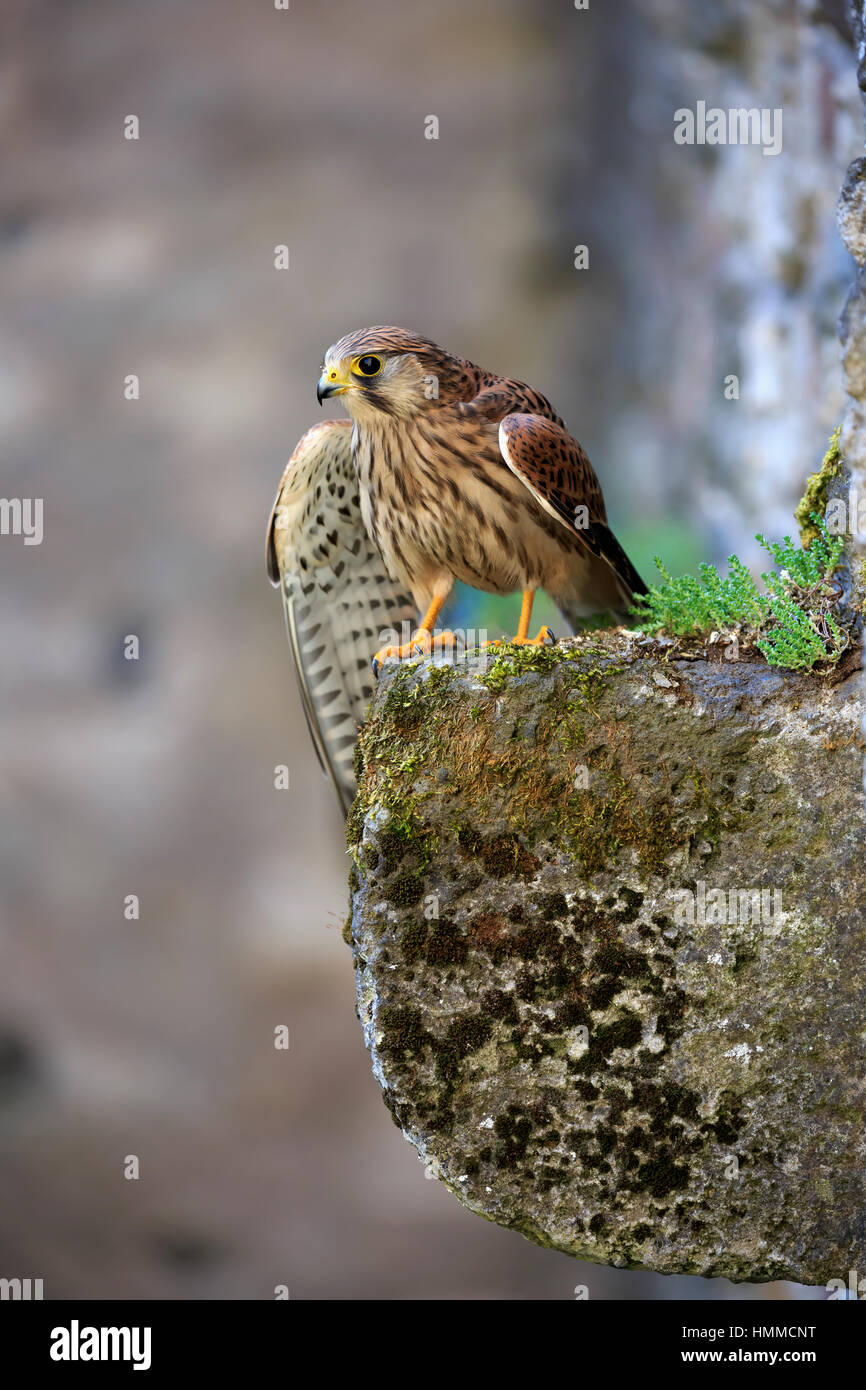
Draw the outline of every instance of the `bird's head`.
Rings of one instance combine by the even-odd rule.
[[[442,399],[443,388],[450,385],[454,377],[455,360],[433,342],[400,328],[379,326],[357,331],[342,338],[326,352],[317,388],[318,401],[339,396],[350,415],[359,422],[380,414],[405,419],[434,406]]]

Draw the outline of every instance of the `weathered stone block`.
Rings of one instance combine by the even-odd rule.
[[[866,1266],[866,827],[863,808],[859,654],[830,678],[780,673],[759,660],[725,661],[720,646],[692,660],[619,629],[578,639],[550,651],[508,649],[492,663],[469,657],[452,668],[423,663],[386,672],[362,738],[361,791],[348,826],[354,857],[351,928],[360,1015],[375,1071],[395,1120],[439,1178],[471,1209],[544,1245],[604,1263],[750,1280],[785,1278],[816,1284]]]

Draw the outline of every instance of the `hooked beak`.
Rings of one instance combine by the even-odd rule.
[[[317,399],[320,404],[327,398],[343,394],[349,389],[349,384],[340,377],[336,369],[332,368],[322,372],[317,385]]]

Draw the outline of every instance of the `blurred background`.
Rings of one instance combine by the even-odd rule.
[[[569,1299],[578,1283],[602,1299],[823,1297],[823,1291],[667,1277],[583,1265],[478,1220],[431,1180],[384,1110],[361,1040],[349,950],[342,940],[348,865],[335,800],[319,773],[298,706],[279,599],[264,577],[264,525],[283,465],[300,433],[320,417],[314,392],[323,349],[349,329],[396,322],[547,393],[587,449],[602,479],[615,530],[647,579],[657,552],[676,573],[736,551],[758,565],[755,530],[780,535],[843,407],[835,325],[853,270],[834,233],[833,208],[846,166],[863,146],[854,57],[840,1],[606,0],[579,12],[569,0],[292,1],[290,10],[226,0],[4,0],[0,52],[0,412],[4,496],[44,498],[43,544],[0,536],[0,1276],[43,1278],[46,1298],[271,1298],[278,1283],[302,1299]],[[700,101],[784,109],[783,152],[674,145],[672,112]],[[509,629],[517,608],[463,592],[449,617],[457,624]],[[275,765],[290,767],[290,790],[274,790]],[[289,270],[274,269],[274,247],[289,246]],[[140,660],[123,658],[127,635],[140,638]],[[277,1026],[290,1029],[290,1050],[274,1050]],[[588,246],[589,269],[574,269],[575,246]],[[140,377],[139,400],[123,396],[129,374]],[[139,117],[139,139],[124,139],[126,116]],[[130,894],[141,900],[138,920],[123,914]],[[123,1176],[129,1155],[139,1158],[139,1180]]]

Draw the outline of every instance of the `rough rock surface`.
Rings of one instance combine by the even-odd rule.
[[[816,1284],[866,1266],[866,1033],[866,829],[862,801],[862,713],[857,652],[830,678],[780,673],[759,660],[726,661],[720,644],[689,658],[619,629],[576,639],[551,651],[505,649],[495,660],[467,657],[453,668],[421,663],[386,669],[361,745],[361,790],[348,826],[353,855],[351,937],[357,970],[359,1014],[387,1105],[431,1169],[469,1209],[539,1242],[597,1262],[750,1280],[785,1278]]]

